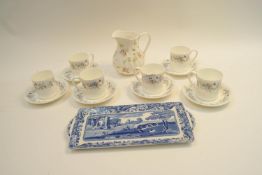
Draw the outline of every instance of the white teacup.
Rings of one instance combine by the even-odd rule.
[[[196,78],[197,81],[195,89],[196,96],[202,100],[209,101],[211,101],[216,100],[219,94],[219,90],[221,89],[221,84],[223,76],[223,74],[219,71],[215,69],[209,68],[203,68],[205,69],[201,69],[195,72],[195,71],[192,72]],[[189,75],[188,78],[191,84],[194,84]]]
[[[183,46],[178,46],[171,48],[170,57],[170,59],[168,60],[168,64],[170,64],[171,69],[174,71],[179,73],[184,72],[190,69],[194,63],[197,57],[198,53],[196,50],[191,50],[190,48]]]
[[[142,86],[144,91],[151,94],[157,94],[162,92],[164,87],[163,84],[165,70],[163,66],[159,64],[148,64],[141,67],[136,68],[137,70],[137,74],[135,75],[138,81],[141,82]],[[141,74],[141,77],[138,76],[138,74]]]
[[[33,85],[36,91],[40,98],[49,98],[53,96],[58,92],[58,88],[56,84],[54,76],[52,72],[53,71],[48,70],[44,70],[36,73],[32,76],[32,79]]]
[[[90,53],[90,54],[85,53],[83,52],[79,52],[81,53],[77,53],[73,55],[69,58],[69,62],[70,66],[74,73],[74,74],[79,75],[79,73],[85,69],[85,68],[94,66],[94,55]]]
[[[104,77],[104,75],[101,69],[94,67],[88,67],[80,73],[79,78],[75,78],[74,77],[73,82],[76,87],[76,83],[80,81],[82,84],[82,85],[86,91],[86,95],[91,99],[96,99],[101,97],[105,95],[106,91],[106,87]]]

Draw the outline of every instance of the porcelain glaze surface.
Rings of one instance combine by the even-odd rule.
[[[143,145],[178,143],[189,143],[194,140],[193,131],[193,124],[195,121],[191,121],[192,115],[187,115],[183,104],[179,102],[169,102],[165,103],[138,104],[132,105],[109,106],[92,108],[84,108],[80,109],[74,120],[70,122],[68,129],[70,138],[69,147],[73,149],[105,148],[112,147],[132,146]]]

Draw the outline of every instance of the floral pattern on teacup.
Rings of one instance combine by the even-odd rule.
[[[98,79],[94,80],[88,81],[84,83],[83,82],[83,86],[86,88],[90,89],[94,89],[101,88],[101,87],[104,83],[104,79]]]
[[[171,55],[171,60],[174,61],[181,63],[184,63],[188,61],[188,56],[186,55],[173,55],[172,57]]]
[[[217,82],[198,82],[198,87],[202,89],[204,89],[210,92],[213,91],[217,91],[219,88],[221,84],[221,82],[219,81],[215,81]]]
[[[89,64],[89,62],[90,61],[86,60],[82,62],[71,63],[71,65],[72,69],[79,70],[86,68]]]
[[[146,82],[147,83],[154,84],[158,84],[162,82],[163,80],[163,75],[145,75],[142,77],[142,81]]]
[[[47,89],[48,88],[52,88],[50,87],[54,86],[54,81],[39,81],[37,82],[33,82],[33,85],[35,89],[40,90]]]

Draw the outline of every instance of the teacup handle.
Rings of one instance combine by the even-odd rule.
[[[191,63],[194,63],[198,55],[198,51],[196,50],[192,50],[189,52],[189,56],[191,60]],[[191,55],[194,54],[193,56]]]
[[[145,54],[151,42],[151,38],[150,34],[146,32],[143,32],[139,34],[138,39],[139,41],[141,37],[146,36],[147,36],[148,40],[144,49],[143,52]]]
[[[194,83],[191,77],[192,77],[192,75],[196,76],[196,72],[194,71],[192,71],[191,74],[188,74],[187,77],[191,85],[194,85]]]
[[[75,76],[72,80],[72,83],[75,88],[77,88],[78,83],[80,82],[80,78],[76,77]]]
[[[142,78],[138,76],[140,75],[137,74],[141,74],[141,68],[140,67],[136,67],[135,70],[136,74],[135,72],[135,76],[138,82],[142,82]]]
[[[89,63],[90,67],[94,67],[94,54],[93,53],[89,53],[89,54],[91,58],[89,59]]]

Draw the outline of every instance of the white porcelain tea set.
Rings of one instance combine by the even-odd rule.
[[[192,102],[199,105],[210,107],[222,106],[228,103],[230,99],[230,90],[222,82],[223,74],[218,70],[211,68],[207,68],[196,70],[196,59],[198,55],[197,51],[184,46],[178,46],[171,48],[170,54],[170,58],[163,61],[162,64],[144,64],[144,60],[145,54],[151,42],[151,37],[147,32],[139,33],[123,31],[118,30],[113,32],[112,36],[117,42],[117,48],[113,56],[113,65],[117,72],[124,75],[134,75],[135,81],[131,82],[130,87],[131,91],[136,95],[143,98],[151,99],[162,98],[171,95],[174,91],[175,87],[170,75],[181,76],[187,76],[190,85],[185,85],[182,90],[185,97]],[[72,95],[74,100],[82,104],[98,104],[110,100],[115,95],[116,89],[115,83],[107,79],[99,66],[94,63],[94,54],[88,53],[78,53],[71,56],[68,60],[70,67],[64,69],[61,74],[63,79],[56,79],[51,70],[46,70],[35,73],[32,77],[33,86],[28,89],[25,94],[26,101],[33,104],[45,104],[56,100],[63,96],[69,90],[67,81],[72,83]],[[140,49],[139,43],[141,37],[147,37],[147,42],[144,49]],[[192,80],[194,76],[195,81]]]

